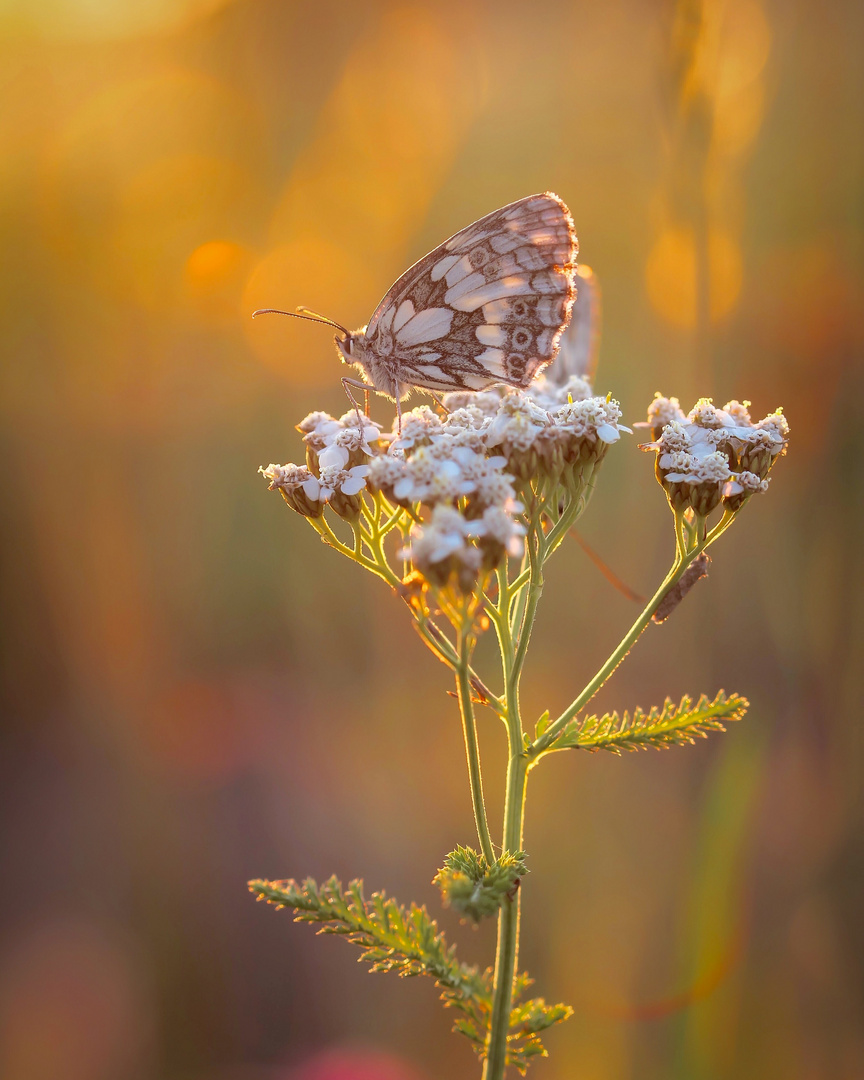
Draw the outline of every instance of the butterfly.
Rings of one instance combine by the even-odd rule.
[[[346,377],[341,380],[353,403],[350,387],[379,392],[395,401],[401,430],[401,401],[415,388],[430,391],[481,390],[498,383],[524,389],[557,356],[561,335],[569,323],[574,300],[578,244],[569,210],[560,197],[548,192],[526,197],[497,210],[461,230],[410,267],[388,290],[365,327],[353,332],[315,312],[299,307],[297,317],[322,322],[342,332],[334,340],[344,363],[358,367],[363,381]],[[276,311],[264,309],[252,316]]]
[[[571,376],[579,376],[593,385],[596,372],[599,351],[602,308],[601,291],[597,276],[589,266],[581,263],[575,272],[576,296],[569,325],[561,336],[558,355],[554,366],[546,376],[551,383],[563,386]]]

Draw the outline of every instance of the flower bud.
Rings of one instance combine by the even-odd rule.
[[[287,504],[295,511],[306,517],[315,518],[320,517],[324,511],[325,500],[321,498],[321,488],[318,480],[306,467],[290,464],[283,466],[272,464],[266,468],[260,467],[258,471],[270,481],[269,490],[279,490]]]
[[[732,479],[723,487],[723,502],[724,508],[734,512],[738,510],[753,493],[767,491],[769,481],[760,477],[757,473],[749,471],[742,471],[733,475]]]
[[[401,554],[403,558],[410,558],[414,566],[429,583],[439,588],[454,585],[466,594],[472,592],[476,584],[482,561],[481,551],[470,541],[471,525],[455,507],[440,504],[434,507],[428,520],[414,526],[411,531],[408,544]]]
[[[320,498],[328,503],[335,513],[349,521],[355,521],[360,513],[362,505],[361,492],[366,486],[366,476],[370,470],[368,465],[355,466],[348,470],[337,465],[330,465],[322,468],[320,476]]]
[[[763,491],[768,487],[765,478],[777,456],[784,452],[788,436],[788,424],[779,410],[755,424],[751,421],[748,402],[729,401],[723,409],[716,408],[708,398],[698,400],[688,417],[670,419],[651,443],[642,444],[642,449],[656,451],[655,474],[666,492],[671,506],[677,512],[689,507],[698,515],[706,517],[722,502],[725,510],[737,511],[754,491]],[[681,411],[676,400],[657,396],[649,409],[649,422],[656,431],[656,421]]]

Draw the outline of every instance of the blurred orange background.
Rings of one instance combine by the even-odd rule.
[[[431,878],[446,852],[474,836],[459,724],[446,673],[408,630],[399,599],[323,546],[254,473],[258,465],[301,457],[295,424],[309,409],[346,410],[331,333],[307,324],[249,318],[254,307],[308,305],[351,327],[364,323],[390,282],[415,259],[478,216],[534,191],[554,189],[571,205],[583,252],[604,287],[604,329],[597,388],[622,400],[626,423],[641,419],[653,393],[751,399],[757,417],[784,404],[794,439],[770,486],[715,549],[712,573],[665,626],[651,629],[597,703],[622,708],[725,687],[752,700],[745,722],[695,747],[621,758],[559,754],[532,775],[528,805],[523,959],[545,997],[574,1004],[576,1016],[548,1038],[551,1058],[533,1067],[537,1080],[853,1080],[864,1076],[864,825],[861,718],[861,426],[864,20],[857,0],[717,0],[418,4],[267,0],[4,0],[0,6],[3,403],[4,609],[0,938],[0,1075],[6,1080],[415,1080],[478,1075],[469,1044],[452,1035],[432,984],[368,975],[349,948],[251,900],[247,878],[340,874],[441,910]],[[574,544],[554,561],[526,678],[528,714],[567,704],[636,615]],[[612,449],[581,531],[633,588],[652,592],[674,551],[667,506],[632,438]],[[497,721],[480,716],[490,807],[500,806],[504,745]],[[490,962],[495,928],[473,932],[444,911],[439,919],[469,961]],[[376,400],[372,414],[389,423],[392,408]]]

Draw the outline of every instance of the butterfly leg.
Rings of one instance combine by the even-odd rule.
[[[398,435],[401,439],[402,429],[402,413],[400,397],[401,388],[397,381],[395,385],[395,401],[397,417],[397,425]]]
[[[445,415],[449,415],[451,410],[446,406],[440,396],[436,393],[427,389],[425,392],[429,394],[436,403],[445,414]]]
[[[357,415],[358,426],[362,431],[363,423],[359,404],[352,392],[351,388],[364,390],[366,415],[368,416],[368,387],[364,382],[347,377],[342,377],[341,380],[343,387]]]

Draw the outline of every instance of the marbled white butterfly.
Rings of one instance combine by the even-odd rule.
[[[554,367],[546,374],[553,384],[563,386],[571,376],[579,376],[593,385],[596,372],[600,340],[602,298],[597,276],[591,268],[581,263],[575,272],[576,296],[569,325],[561,336],[558,355]]]
[[[332,325],[343,334],[334,340],[344,363],[358,366],[364,381],[342,378],[347,392],[353,400],[349,387],[373,390],[395,400],[401,421],[400,403],[414,387],[430,391],[479,390],[500,383],[524,389],[555,357],[574,302],[577,241],[570,212],[561,199],[549,192],[523,198],[491,213],[456,234],[414,264],[390,287],[366,326],[354,332],[303,307],[297,316]]]

